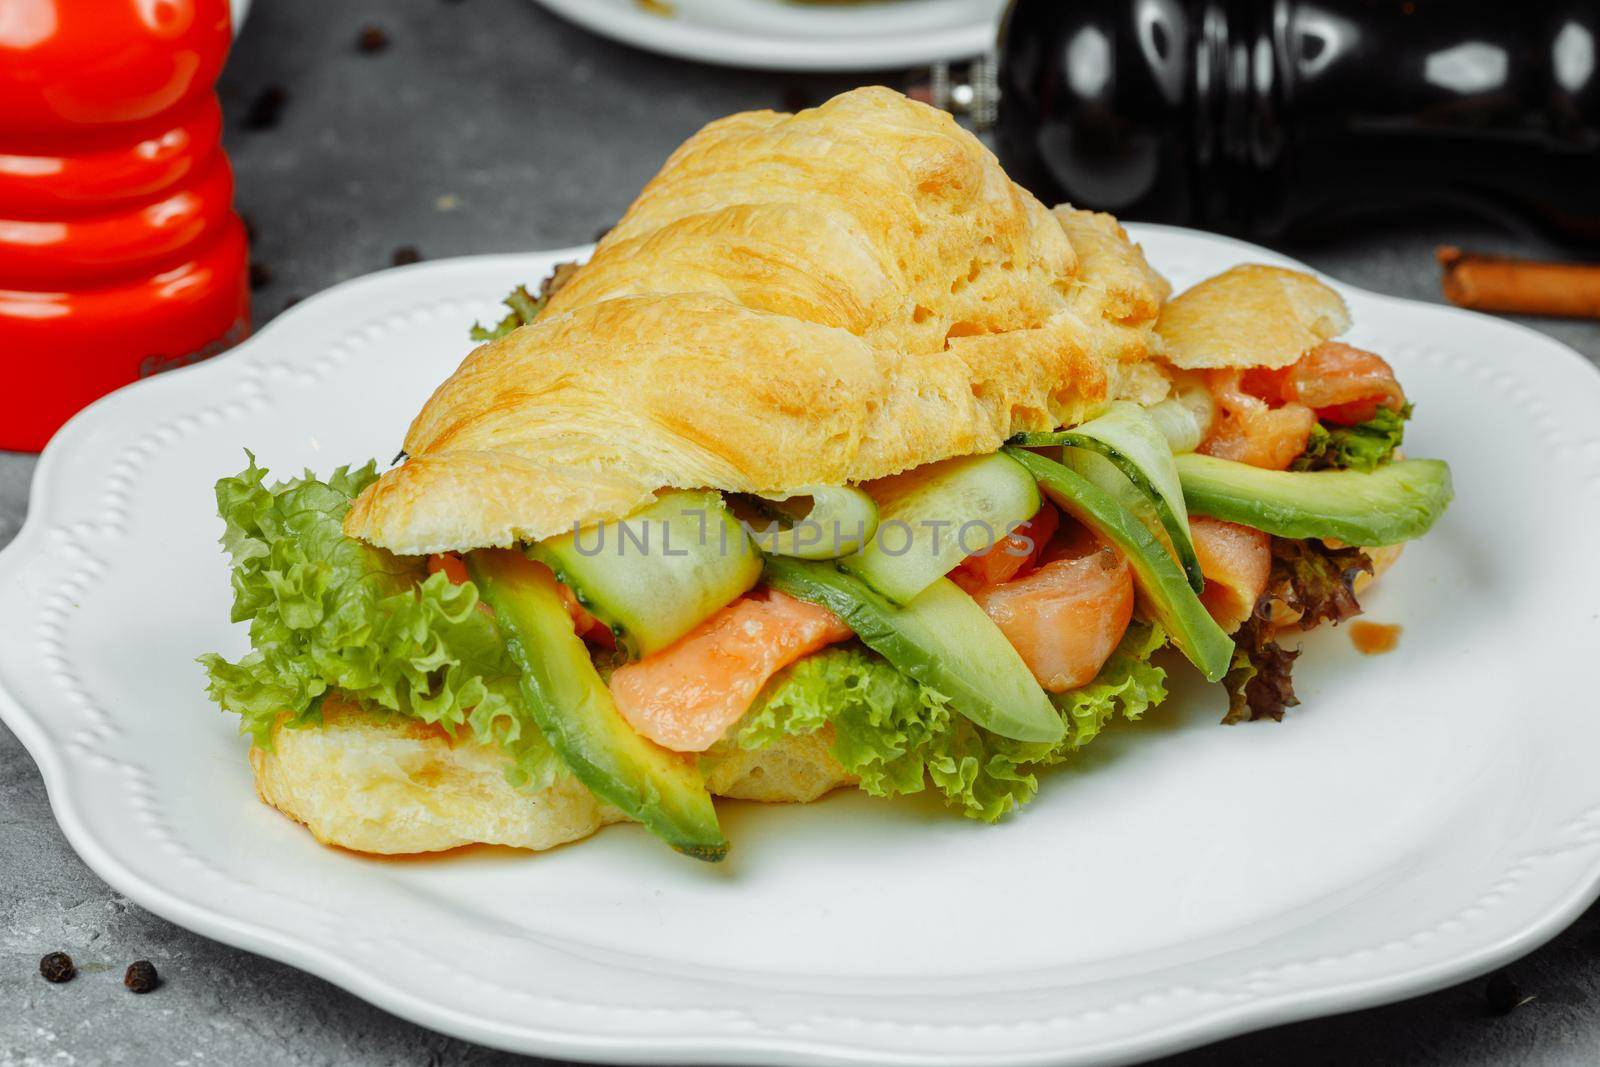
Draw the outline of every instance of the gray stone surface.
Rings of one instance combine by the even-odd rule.
[[[388,264],[394,248],[414,245],[428,258],[582,243],[613,221],[669,150],[706,120],[740,108],[813,102],[860,80],[903,84],[903,76],[814,78],[706,69],[641,54],[588,37],[523,0],[348,2],[258,1],[222,85],[242,208],[255,222],[257,255],[274,276],[255,296],[257,322],[267,321],[292,299]],[[39,774],[17,740],[0,727],[0,1064],[501,1064],[517,1059],[434,1034],[390,1016],[314,977],[204,939],[154,917],[109,890],[75,858],[53,821]],[[1235,1063],[1580,1064],[1600,1062],[1600,912],[1597,907],[1552,943],[1509,968],[1531,1001],[1504,1018],[1487,1013],[1482,979],[1409,1002],[1243,1037],[1173,1059],[1185,1066]],[[1400,295],[1437,299],[1432,247],[1442,241],[1536,255],[1538,246],[1458,221],[1434,219],[1287,250],[1349,282]],[[0,546],[10,540],[25,513],[32,458],[0,453]],[[274,82],[291,93],[278,128],[249,132],[237,120],[254,95]],[[137,957],[153,960],[165,980],[158,992],[138,998],[121,987],[122,969]],[[74,955],[82,973],[65,986],[47,986],[36,973],[38,956],[58,948]],[[1600,362],[1600,324],[1534,323]],[[369,22],[388,30],[392,46],[377,55],[358,54],[353,42]]]

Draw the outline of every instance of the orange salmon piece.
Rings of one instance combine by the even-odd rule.
[[[1084,533],[1083,537],[1073,538],[1067,554],[1048,560],[1029,574],[978,591],[972,594],[1016,650],[1042,687],[1051,692],[1066,692],[1091,682],[1119,643],[1130,621],[1134,604],[1134,590],[1130,565],[1117,551]],[[1058,546],[1047,555],[1057,555]]]
[[[983,552],[973,553],[960,562],[949,576],[956,584],[969,593],[1007,581],[1035,565],[1058,527],[1059,515],[1050,503],[1045,502],[1033,517],[1017,526],[1014,531]]]
[[[1405,396],[1389,364],[1378,355],[1340,342],[1324,342],[1314,348],[1289,368],[1283,384],[1283,398],[1312,407],[1321,419],[1341,425],[1352,425],[1372,419],[1379,407],[1402,408]]]
[[[1303,452],[1316,421],[1316,414],[1307,405],[1294,401],[1276,407],[1247,389],[1246,372],[1234,369],[1207,371],[1207,386],[1217,400],[1221,413],[1209,436],[1197,450],[1203,453],[1268,469],[1284,470]]]
[[[746,713],[757,694],[777,671],[825,646],[851,638],[854,633],[826,609],[770,590],[745,595],[724,607],[666,649],[614,671],[609,685],[618,710],[638,733],[670,750],[701,753],[712,746]]]
[[[1266,588],[1271,568],[1270,537],[1266,533],[1244,526],[1204,516],[1190,516],[1190,531],[1205,583],[1200,599],[1219,626],[1227,633],[1233,633],[1248,619]]]

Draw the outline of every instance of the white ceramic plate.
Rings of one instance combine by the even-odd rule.
[[[548,9],[596,33],[649,51],[720,65],[780,70],[839,71],[904,67],[972,57],[994,47],[1003,0],[874,0],[864,3],[810,4],[776,0],[671,0],[672,15],[653,14],[636,0],[535,0]]]
[[[1452,461],[1460,495],[1445,519],[1368,598],[1370,617],[1405,627],[1398,652],[1363,660],[1340,631],[1314,634],[1296,672],[1304,704],[1283,723],[1220,727],[1221,692],[1187,684],[1143,726],[1115,730],[1046,782],[1038,802],[997,828],[969,823],[919,801],[878,802],[848,791],[807,807],[722,806],[733,854],[720,868],[683,860],[631,825],[544,855],[483,851],[428,861],[383,862],[329,849],[255,799],[236,725],[205,700],[196,654],[243,651],[245,635],[226,623],[229,593],[210,484],[241,466],[246,445],[279,474],[393,455],[408,419],[467,349],[468,324],[495,316],[498,295],[581,250],[424,263],[349,282],[296,306],[231,355],[121,391],[71,421],[40,460],[25,529],[0,559],[0,711],[41,765],[57,817],[76,850],[113,887],[173,922],[312,971],[403,1017],[477,1042],[549,1056],[639,1062],[1074,1064],[1128,1061],[1283,1021],[1411,996],[1488,969],[1550,938],[1595,897],[1600,869],[1600,719],[1586,670],[1599,646],[1600,376],[1562,345],[1501,321],[1348,289],[1357,342],[1387,354],[1418,405],[1408,449]],[[1152,259],[1180,287],[1242,260],[1285,261],[1261,249],[1184,230],[1137,227]]]

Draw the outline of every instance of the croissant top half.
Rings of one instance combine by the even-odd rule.
[[[357,500],[344,525],[351,535],[404,554],[512,544],[627,515],[668,486],[757,492],[862,482],[950,456],[993,450],[1017,431],[1077,422],[1125,388],[1157,342],[1152,327],[1169,289],[1110,216],[1044,206],[1008,179],[991,153],[946,114],[883,88],[866,88],[801,113],[747,112],[712,123],[682,145],[535,322],[474,351],[431,397],[406,434],[407,463],[387,473]]]

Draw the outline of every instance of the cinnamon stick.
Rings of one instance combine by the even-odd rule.
[[[1539,261],[1465,252],[1453,246],[1438,247],[1436,256],[1443,269],[1442,287],[1445,298],[1458,306],[1486,311],[1575,318],[1600,318],[1600,266]]]

